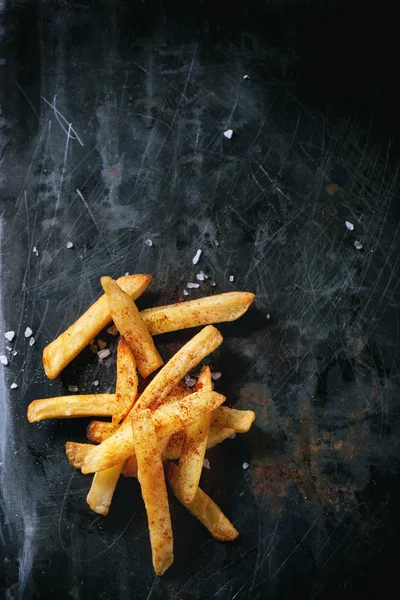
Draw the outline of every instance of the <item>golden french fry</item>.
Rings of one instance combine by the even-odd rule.
[[[163,466],[160,452],[158,448],[158,441],[150,410],[149,409],[136,413],[132,419],[132,432],[138,466],[138,477],[147,514],[152,552],[153,567],[157,575],[163,575],[173,562],[173,539],[171,521]]]
[[[107,296],[110,312],[114,322],[121,335],[123,335],[133,354],[137,363],[137,367],[142,377],[145,378],[158,368],[163,365],[163,361],[155,346],[152,338],[132,298],[125,292],[120,287],[111,277],[101,277],[101,284]]]
[[[87,454],[90,449],[95,446],[92,444],[86,444],[71,442],[66,442],[66,453],[69,461],[72,466],[76,469],[81,469],[83,461]]]
[[[224,406],[225,407],[220,407],[212,414],[212,424],[217,426],[232,428],[238,433],[244,433],[248,432],[255,418],[255,413],[250,410],[241,410],[229,408]]]
[[[207,413],[197,421],[187,428],[185,437],[181,451],[179,462],[179,470],[178,481],[180,497],[185,504],[189,504],[194,500],[201,476],[206,448],[211,418],[211,413]],[[212,384],[210,368],[206,365],[201,369],[195,389],[210,392],[212,392]]]
[[[87,436],[90,441],[100,443],[112,435],[118,429],[118,425],[113,423],[101,421],[92,420],[87,429]],[[182,399],[192,392],[190,390],[186,385],[181,382],[180,381],[162,401],[163,403],[172,402]],[[161,403],[159,400],[155,400],[149,405],[149,409],[153,411],[159,407]],[[134,414],[132,409],[125,418],[126,419],[130,418],[131,413]]]
[[[213,410],[225,401],[225,397],[215,392],[196,392],[181,400],[163,405],[153,412],[152,416],[162,450],[163,450],[171,436],[178,431],[185,428],[192,423],[196,421],[206,413]],[[130,421],[125,420],[117,431],[98,446],[93,447],[88,453],[82,466],[82,473],[89,473],[105,469],[126,460],[135,453],[135,448],[130,430]]]
[[[192,327],[216,323],[236,320],[245,313],[253,301],[255,296],[252,292],[231,292],[173,304],[151,308],[144,310],[140,313],[142,318],[146,324],[151,335],[155,335]]]
[[[214,327],[210,325],[204,328],[180,349],[156,375],[146,388],[139,399],[134,406],[134,410],[140,410],[148,407],[154,400],[161,402],[186,374],[192,369],[206,356],[218,347],[221,343],[223,338],[219,331]]]
[[[117,425],[128,413],[134,404],[136,399],[138,386],[138,377],[136,369],[136,363],[134,357],[130,348],[124,337],[121,337],[118,344],[117,359],[117,371],[116,394],[116,406],[112,416],[112,422]]]
[[[180,457],[182,445],[185,437],[185,431],[181,430],[171,436],[166,447],[162,452],[162,456],[163,460],[170,460],[177,459]],[[226,439],[236,432],[234,429],[211,425],[209,431],[207,443],[207,449],[212,448]],[[137,465],[136,456],[132,455],[126,462],[123,471],[123,475],[126,477],[136,477],[137,473]],[[164,445],[162,442],[160,445],[160,451]]]
[[[45,348],[43,352],[43,361],[45,373],[49,379],[54,379],[89,343],[111,320],[111,316],[106,296],[102,295],[79,319]],[[135,300],[146,290],[152,279],[151,275],[139,274],[121,277],[117,281],[118,285]]]
[[[180,502],[184,504],[189,511],[208,529],[214,538],[220,541],[232,541],[240,534],[226,517],[216,503],[198,487],[196,493],[194,500],[189,504],[185,504],[180,494],[179,481],[179,467],[171,462],[166,465],[166,475],[169,483],[174,494]]]
[[[35,400],[28,405],[27,417],[29,422],[35,422],[46,419],[59,418],[67,418],[97,416],[111,416],[115,405],[115,394],[92,394],[88,395],[74,395]]]
[[[104,516],[108,514],[114,492],[124,465],[124,463],[119,463],[119,464],[104,470],[95,473],[90,490],[87,497],[87,502],[93,511]]]

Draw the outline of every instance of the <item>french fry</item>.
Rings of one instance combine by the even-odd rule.
[[[90,449],[95,446],[92,444],[86,444],[71,442],[66,442],[66,453],[69,461],[72,466],[76,469],[81,469],[84,459]]]
[[[112,435],[118,429],[118,425],[109,422],[93,420],[90,423],[87,429],[87,436],[90,441],[100,443]],[[180,381],[162,401],[163,403],[172,402],[185,398],[192,391],[186,385],[181,382]],[[149,406],[149,409],[153,411],[159,407],[162,402],[158,400],[154,400]],[[125,419],[129,418],[131,413],[129,413]]]
[[[178,459],[180,456],[183,443],[185,436],[185,431],[182,430],[171,436],[166,447],[162,452],[162,456],[163,460],[169,460]],[[226,439],[230,436],[235,433],[234,429],[211,425],[209,431],[207,443],[207,449],[212,448]],[[137,473],[137,465],[136,456],[134,455],[127,460],[123,469],[123,475],[126,477],[136,477]],[[164,445],[160,445],[160,449]],[[79,469],[82,465],[81,462]],[[86,446],[91,446],[87,444]]]
[[[169,483],[174,494],[180,502],[184,504],[189,511],[207,528],[215,539],[219,541],[233,541],[240,534],[223,513],[216,503],[198,487],[196,493],[194,500],[189,504],[185,504],[180,493],[179,478],[179,467],[171,462],[166,465],[166,476]]]
[[[166,446],[169,438],[175,433],[196,421],[206,413],[213,410],[225,401],[225,397],[215,392],[196,392],[181,400],[163,405],[152,413],[153,422],[156,429],[159,441],[162,449]],[[125,421],[117,431],[98,446],[93,447],[87,455],[81,469],[84,474],[105,469],[126,460],[135,453],[135,448],[130,430],[129,421]]]
[[[132,419],[132,432],[138,466],[138,477],[147,514],[152,553],[153,566],[156,574],[162,576],[173,562],[173,539],[171,521],[163,466],[160,452],[158,446],[158,441],[150,410],[149,409],[136,413]]]
[[[221,343],[223,338],[219,331],[214,327],[210,325],[204,328],[180,349],[156,375],[146,388],[139,399],[134,406],[134,410],[141,410],[149,407],[150,404],[155,401],[161,402],[167,395],[191,369],[192,369],[206,356],[218,347]]]
[[[255,413],[250,410],[241,410],[229,408],[224,406],[225,407],[220,407],[212,414],[212,424],[218,426],[232,428],[238,433],[244,433],[248,432],[255,418]]]
[[[140,314],[152,336],[177,330],[216,323],[236,320],[245,313],[253,301],[255,296],[253,293],[245,292],[231,292],[169,305],[156,307],[143,310]]]
[[[87,497],[87,502],[93,511],[104,516],[108,514],[114,492],[124,465],[124,463],[120,463],[112,467],[95,473],[90,490]]]
[[[135,402],[137,394],[138,384],[138,377],[136,369],[136,363],[134,357],[130,348],[124,337],[121,337],[118,344],[117,357],[117,371],[116,394],[116,405],[112,417],[112,423],[117,424],[128,414]]]
[[[111,316],[106,296],[102,295],[79,319],[45,348],[43,354],[43,361],[45,373],[49,379],[54,379],[98,334],[111,320]],[[151,275],[139,274],[121,277],[117,281],[118,285],[135,300],[146,290],[152,279]]]
[[[88,395],[74,395],[35,400],[28,405],[27,416],[29,422],[37,422],[44,419],[63,418],[85,417],[90,416],[111,416],[113,412],[115,404],[115,394],[92,394]]]
[[[120,287],[111,277],[101,277],[101,284],[107,296],[110,311],[114,323],[122,336],[123,335],[135,358],[139,372],[143,378],[147,377],[154,371],[163,365],[163,361],[155,346],[152,338],[132,298],[125,292]]]
[[[211,413],[207,413],[193,424],[187,427],[184,442],[180,453],[178,482],[180,497],[185,504],[189,504],[194,500],[201,476],[206,448],[211,418]],[[205,366],[201,369],[195,389],[212,392],[212,384],[210,368]]]

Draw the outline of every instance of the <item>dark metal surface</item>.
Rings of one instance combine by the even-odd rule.
[[[281,16],[256,11],[250,27],[244,12],[229,14],[196,4],[195,16],[143,3],[16,3],[3,12],[0,135],[1,167],[0,354],[7,354],[10,364],[0,368],[2,418],[0,422],[2,583],[3,598],[130,599],[268,598],[272,599],[372,597],[395,575],[399,526],[398,265],[397,181],[395,163],[369,139],[361,121],[322,113],[299,96],[297,39],[307,37]],[[41,363],[41,349],[77,318],[100,293],[99,276],[151,272],[155,281],[139,303],[142,307],[183,300],[183,288],[202,269],[209,277],[198,290],[189,290],[189,298],[236,289],[254,290],[258,298],[248,314],[236,323],[220,325],[225,344],[206,361],[223,374],[216,384],[231,406],[254,409],[258,418],[250,433],[225,442],[208,453],[212,469],[203,473],[202,485],[229,516],[242,535],[232,544],[219,544],[180,506],[171,499],[176,562],[162,579],[154,578],[145,514],[137,480],[120,480],[108,518],[95,516],[84,501],[92,478],[73,471],[64,454],[66,440],[84,441],[87,420],[27,423],[25,410],[32,399],[67,393],[68,385],[77,385],[82,392],[110,392],[115,384],[115,339],[106,333],[100,336],[110,344],[113,356],[103,364],[87,349],[53,383],[45,378]],[[169,358],[196,330],[159,336],[156,341],[164,358]],[[23,334],[27,325],[34,330],[35,344],[30,347]],[[2,334],[13,328],[18,334],[11,345]],[[203,251],[198,266],[191,263],[198,247]],[[229,141],[222,133],[230,127],[235,132]],[[19,352],[13,357],[7,345]]]

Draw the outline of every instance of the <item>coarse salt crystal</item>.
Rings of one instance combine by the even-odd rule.
[[[97,354],[100,360],[102,360],[110,356],[111,353],[109,349],[103,349],[99,351],[98,350]]]
[[[244,81],[245,80],[249,79],[249,75],[245,74],[243,77]]]
[[[79,391],[79,388],[77,386],[73,385],[69,385],[68,387],[68,391],[71,392],[75,392],[75,393]]]
[[[199,281],[203,281],[209,277],[202,271],[201,271],[197,274],[196,275],[196,279]]]
[[[202,253],[202,250],[200,249],[198,249],[195,255],[192,260],[192,264],[195,265],[197,264],[199,260]]]
[[[8,365],[8,360],[6,356],[4,355],[0,355],[0,363],[1,363],[6,366]]]
[[[125,272],[125,276],[129,276],[129,272]]]
[[[361,250],[363,248],[362,244],[358,241],[357,240],[354,242],[354,246],[357,250]]]
[[[27,327],[24,333],[25,338],[29,338],[33,333],[32,329],[29,327]]]
[[[233,134],[233,130],[231,129],[229,129],[225,131],[223,135],[228,139],[231,139]]]
[[[198,288],[199,288],[199,284],[197,283],[188,282],[187,284],[187,288],[191,289]]]
[[[249,463],[245,462],[244,461],[242,466],[244,470],[248,469],[249,467]]]
[[[33,338],[30,338],[29,342],[29,346],[33,346],[35,343],[35,338],[31,337]]]
[[[97,387],[99,385],[99,381],[97,380],[96,379],[93,383],[93,385]]]
[[[211,469],[210,461],[206,458],[204,458],[203,463],[203,467],[207,469]]]
[[[354,225],[351,222],[347,221],[345,221],[346,228],[351,231],[355,230],[354,229]]]
[[[270,319],[270,315],[269,312],[266,316],[267,319]]]
[[[18,387],[18,386],[15,382],[10,385],[10,389],[17,389]]]
[[[209,284],[214,287],[216,286],[216,282],[214,281],[213,281]]]
[[[214,380],[218,380],[221,376],[221,372],[214,372],[212,373],[211,374],[211,378]]]
[[[229,276],[229,281],[232,282],[234,281],[234,276],[232,275]]]
[[[12,347],[8,346],[6,346],[6,350],[10,352],[12,351]]]
[[[70,241],[68,241],[66,245],[66,248],[69,249],[73,248],[74,246],[74,244]]]
[[[183,295],[186,296],[190,295],[189,294],[189,293],[185,288],[183,291]]]
[[[219,241],[218,240],[214,240],[215,247],[216,245],[218,248],[219,244]]]
[[[196,384],[196,380],[187,376],[186,378],[185,376],[185,383],[188,387],[192,387]]]
[[[230,440],[231,439],[235,439],[236,435],[236,432],[234,432],[228,436]]]
[[[146,245],[150,247],[154,244],[153,243],[151,239],[146,239],[145,242]]]
[[[39,252],[36,246],[34,246],[32,250],[32,251],[37,257],[39,254]]]
[[[12,342],[15,336],[15,332],[11,330],[12,331],[6,331],[4,335],[6,339],[10,342]]]
[[[12,356],[15,356],[19,353],[15,350],[12,351]]]

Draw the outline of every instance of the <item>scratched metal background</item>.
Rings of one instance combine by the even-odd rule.
[[[380,147],[375,122],[311,104],[329,90],[329,77],[299,80],[306,58],[314,54],[297,19],[287,20],[278,2],[250,3],[227,12],[225,3],[197,3],[181,12],[177,4],[138,2],[1,2],[0,223],[0,353],[8,354],[10,365],[0,369],[1,584],[2,598],[129,599],[294,598],[373,598],[395,574],[399,536],[399,263],[397,167],[384,133]],[[221,326],[226,341],[208,362],[223,375],[216,385],[232,406],[254,409],[258,416],[253,430],[208,452],[212,470],[204,472],[202,484],[241,531],[235,544],[217,544],[176,502],[171,502],[175,536],[175,564],[161,580],[153,576],[145,515],[136,481],[120,481],[109,517],[96,517],[85,504],[90,478],[73,471],[63,452],[66,440],[84,441],[87,420],[27,424],[26,407],[35,398],[67,393],[68,385],[78,385],[81,391],[111,391],[115,382],[115,341],[105,334],[113,356],[102,365],[86,350],[54,383],[45,379],[41,363],[41,349],[73,321],[100,293],[99,276],[138,272],[153,272],[154,281],[140,306],[183,300],[183,290],[200,269],[210,276],[198,290],[190,290],[189,298],[236,289],[256,291],[257,302],[240,322]],[[166,359],[194,332],[190,331],[158,337],[159,349]],[[319,3],[325,26],[334,17],[334,3]],[[2,334],[10,329],[17,330],[13,357]],[[34,330],[35,344],[30,347],[22,334],[28,325]],[[199,247],[204,251],[196,268],[192,258]],[[337,100],[341,82],[332,81],[332,93]],[[235,130],[231,141],[222,136],[227,127]],[[345,220],[354,223],[354,232],[346,229]]]

